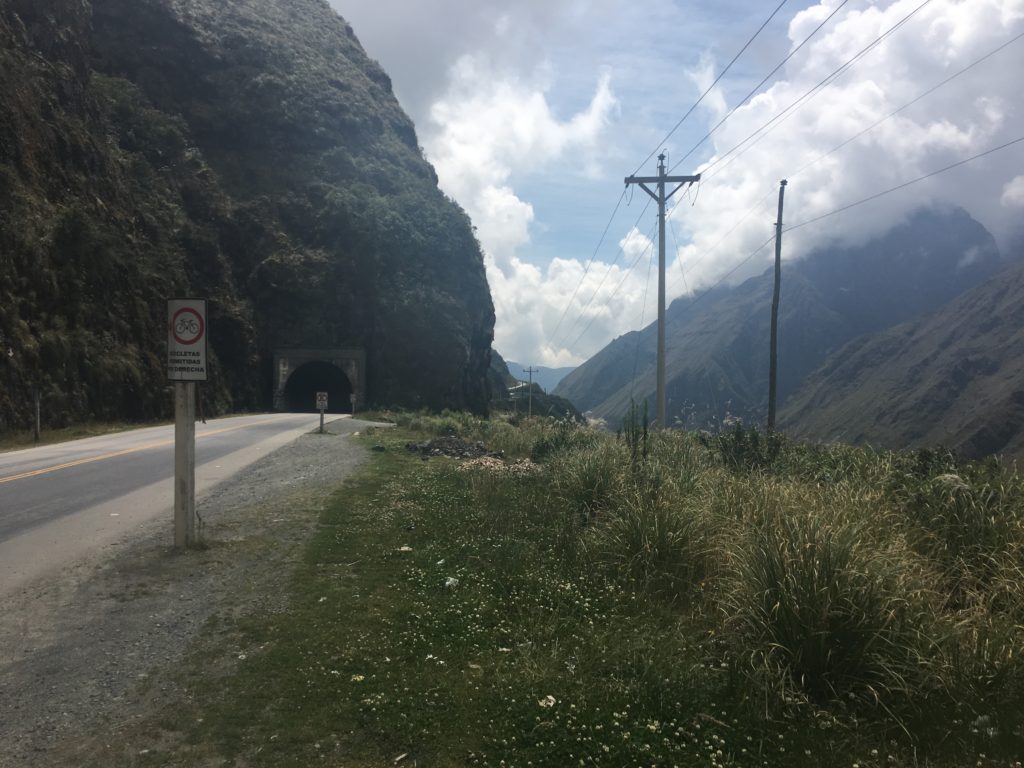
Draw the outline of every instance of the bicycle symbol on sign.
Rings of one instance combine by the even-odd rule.
[[[175,332],[181,336],[193,336],[197,334],[199,330],[199,324],[197,319],[193,316],[183,316],[178,318],[175,327]]]
[[[198,342],[204,336],[204,321],[199,312],[190,307],[183,307],[176,312],[170,322],[170,329],[174,339],[178,344],[190,346]]]

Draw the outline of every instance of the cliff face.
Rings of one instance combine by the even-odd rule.
[[[31,388],[38,382],[54,423],[85,417],[146,418],[167,412],[169,405],[163,373],[163,299],[177,294],[209,297],[212,380],[206,388],[207,401],[217,410],[270,405],[272,351],[280,347],[365,347],[368,403],[485,409],[493,311],[479,248],[466,215],[437,189],[436,177],[418,147],[413,126],[394,99],[386,74],[365,55],[347,24],[321,0],[93,0],[0,0],[0,345],[8,352],[0,363],[0,430],[23,421]]]

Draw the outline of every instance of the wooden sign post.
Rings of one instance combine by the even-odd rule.
[[[321,391],[316,393],[316,407],[320,414],[320,425],[319,430],[320,434],[324,434],[324,428],[325,412],[328,407],[328,393]]]
[[[207,342],[206,301],[202,299],[170,299],[167,303],[168,333],[168,356],[167,360],[168,378],[175,382],[175,465],[174,488],[174,542],[176,548],[186,548],[195,543],[195,423],[196,381],[207,381]]]

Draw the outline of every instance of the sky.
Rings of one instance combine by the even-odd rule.
[[[667,236],[667,296],[671,299],[760,273],[771,265],[779,181],[787,178],[782,258],[792,260],[829,245],[858,245],[886,232],[922,205],[963,206],[1006,246],[1024,231],[1024,140],[861,205],[847,206],[1024,137],[1024,36],[1024,0],[786,0],[764,0],[515,0],[329,0],[388,74],[444,190],[466,210],[478,231],[496,310],[495,348],[507,359],[553,367],[580,364],[616,337],[649,324],[656,314],[657,209],[641,189],[623,185],[626,175],[655,175],[661,151],[674,175],[702,174],[701,184],[677,192],[669,209]]]

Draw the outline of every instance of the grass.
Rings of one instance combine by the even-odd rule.
[[[86,422],[59,429],[43,429],[40,433],[40,439],[36,443],[32,430],[0,433],[0,452],[19,450],[36,446],[60,443],[78,439],[103,435],[168,424],[173,422],[156,422],[143,424],[122,422]]]
[[[293,578],[290,603],[284,612],[241,617],[232,630],[242,641],[212,660],[206,651],[192,659],[185,684],[191,704],[159,725],[174,745],[132,758],[131,765],[225,764],[242,766],[512,765],[911,766],[1012,765],[1024,752],[1024,685],[1018,477],[999,468],[956,464],[953,468],[977,493],[971,499],[993,520],[952,536],[950,519],[971,505],[930,490],[952,466],[924,457],[726,437],[702,441],[688,434],[634,432],[618,438],[543,420],[516,425],[458,415],[403,414],[396,430],[372,431],[365,438],[384,447],[368,469],[334,496]],[[423,462],[403,445],[431,434],[454,434],[541,464],[472,465],[441,458]]]

